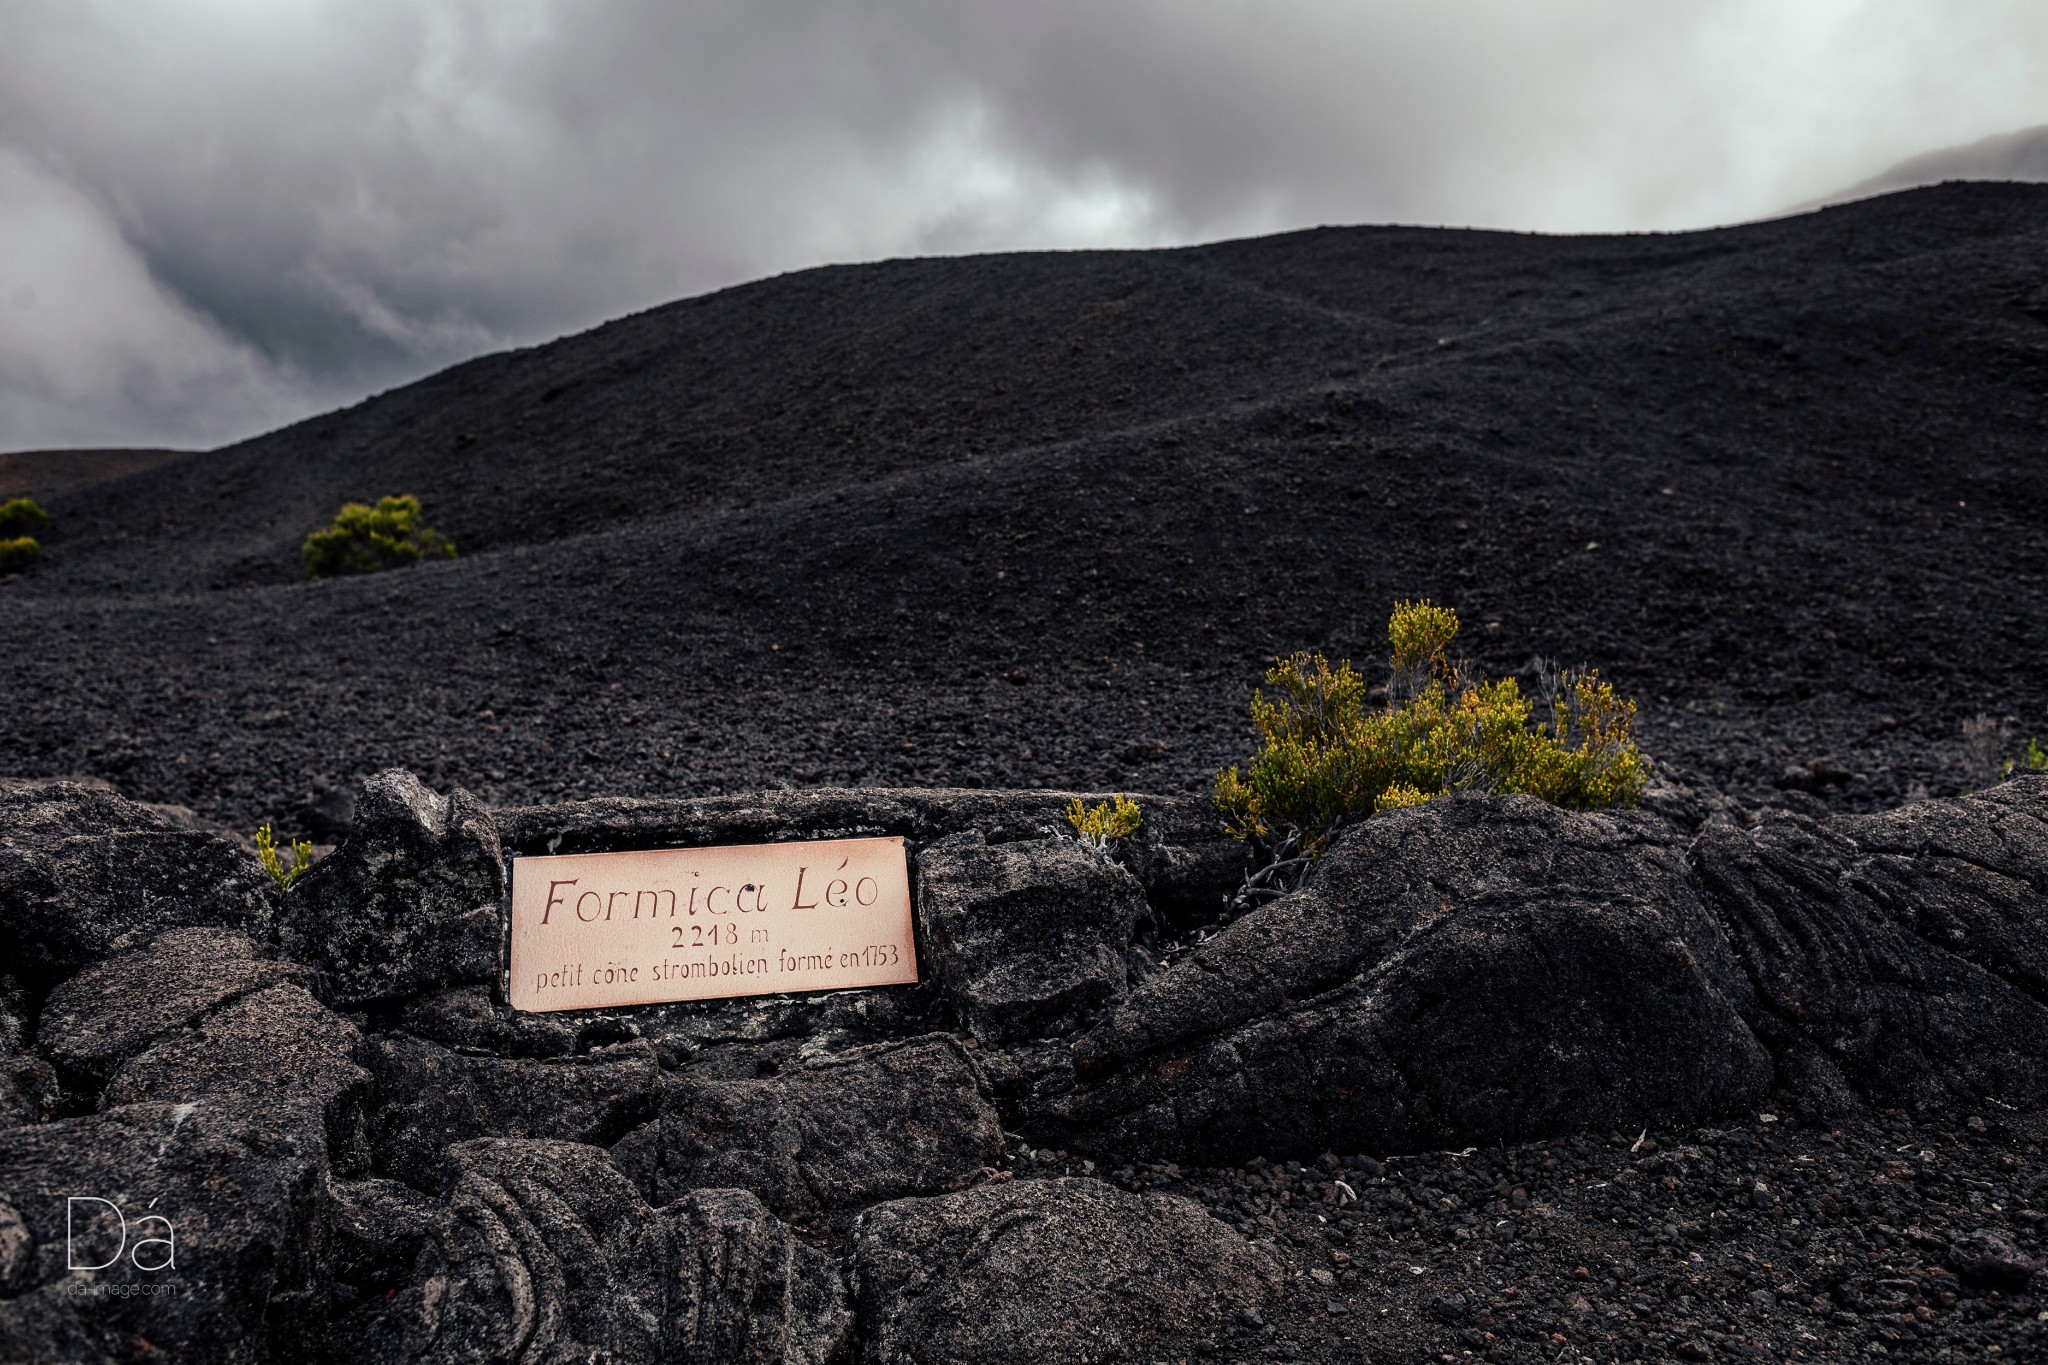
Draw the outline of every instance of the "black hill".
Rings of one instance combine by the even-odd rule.
[[[1308,646],[1373,661],[1392,600],[1425,595],[1460,609],[1466,650],[1495,672],[1542,655],[1593,662],[1639,700],[1652,758],[1741,790],[1824,755],[1855,776],[1822,795],[1864,809],[1973,783],[1960,727],[1979,712],[2038,722],[2048,648],[2039,625],[2048,527],[2048,186],[1949,184],[1752,225],[1672,235],[1557,237],[1418,228],[1329,228],[1179,250],[1008,255],[821,268],[663,306],[548,345],[490,356],[260,438],[48,493],[54,524],[43,562],[0,586],[0,774],[90,774],[244,827],[270,817],[289,827],[309,790],[396,763],[505,804],[586,792],[697,794],[782,784],[1029,785],[1191,790],[1248,749],[1245,700],[1272,654]],[[301,582],[296,547],[346,499],[414,492],[462,558],[364,579]]]

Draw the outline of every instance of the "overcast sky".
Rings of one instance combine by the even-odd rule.
[[[0,0],[0,447],[223,443],[385,388],[482,351],[549,338],[688,294],[819,263],[915,254],[1198,241],[1324,223],[1447,223],[1572,232],[1685,228],[1759,217],[1860,181],[1913,154],[2048,122],[2048,0],[1072,0],[648,0]]]

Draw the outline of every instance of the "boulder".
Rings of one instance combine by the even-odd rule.
[[[653,1203],[664,1204],[694,1189],[729,1186],[752,1190],[777,1215],[796,1220],[904,1195],[947,1191],[1000,1161],[1003,1145],[1000,1121],[972,1062],[958,1041],[943,1035],[864,1048],[808,1061],[756,1080],[680,1075],[663,1077],[661,1116],[620,1140],[613,1154]]]
[[[328,1346],[329,1358],[354,1362],[534,1360],[538,1361],[685,1362],[769,1361],[819,1365],[844,1355],[851,1324],[842,1278],[830,1258],[801,1246],[750,1196],[740,1191],[711,1191],[653,1211],[599,1148],[558,1141],[486,1139],[457,1144],[446,1156],[440,1206],[422,1217],[416,1208],[399,1214],[399,1222],[423,1223],[417,1260],[407,1281],[342,1318]]]
[[[333,854],[314,865],[286,895],[279,909],[279,937],[285,953],[320,970],[323,995],[342,1007],[403,998],[440,987],[492,981],[497,973],[505,877],[491,812],[464,790],[440,797],[403,770],[389,770],[371,777],[363,786],[347,841]]]
[[[106,1085],[103,1107],[149,1102],[234,1102],[253,1111],[283,1105],[313,1104],[326,1124],[334,1166],[346,1171],[360,1169],[368,1158],[363,1121],[371,1077],[361,1064],[367,1048],[355,1025],[324,1007],[302,987],[286,981],[231,1001],[192,1026],[162,1035],[144,1051],[120,1064]]]
[[[332,1180],[328,1190],[328,1215],[331,1312],[342,1315],[365,1300],[380,1300],[390,1291],[408,1282],[419,1254],[431,1236],[444,1205],[437,1197],[391,1179]]]
[[[219,833],[181,827],[166,817],[107,790],[67,782],[0,786],[0,958],[26,983],[43,988],[112,953],[140,945],[169,928],[194,925],[228,928],[265,940],[270,934],[277,887],[253,855],[235,841]]]
[[[855,1322],[844,1274],[836,1259],[795,1239],[752,1193],[738,1188],[695,1191],[659,1210],[675,1256],[665,1311],[669,1359],[689,1365],[722,1365],[726,1362],[774,1362],[778,1365],[827,1365],[848,1356]]]
[[[0,1263],[8,1281],[0,1298],[0,1361],[160,1359],[202,1363],[305,1357],[325,1315],[323,1201],[327,1167],[322,1119],[315,1104],[287,1101],[252,1111],[230,1100],[207,1098],[179,1104],[145,1103],[43,1124],[0,1129],[0,1189],[13,1218],[0,1212]],[[67,1269],[67,1259],[82,1266],[108,1262],[102,1269]]]
[[[998,1182],[941,1198],[897,1200],[866,1211],[853,1228],[856,1296],[867,1360],[877,1365],[995,1365],[1166,1359],[1189,1355],[1188,1345],[1240,1314],[1254,1314],[1280,1287],[1280,1269],[1270,1257],[1194,1204],[1179,1197],[1130,1194],[1091,1179]]]
[[[254,941],[241,934],[206,928],[181,928],[159,934],[146,944],[91,965],[50,991],[38,1020],[40,1050],[62,1069],[101,1085],[116,1067],[168,1032],[191,1028],[212,1011],[240,997],[282,982],[311,986],[312,972],[299,964],[268,959]]]
[[[1947,1248],[1946,1262],[1964,1282],[1976,1287],[2017,1292],[2023,1291],[2040,1265],[2001,1230],[1979,1228],[1957,1239]]]
[[[1853,1095],[1884,1106],[1916,1107],[1989,1095],[2014,1105],[2039,1104],[2048,1091],[2048,778],[2030,776],[1974,796],[1919,804],[1878,815],[1821,819],[1778,813],[1747,829],[1724,824],[1706,829],[1689,853],[1736,953],[1754,983],[1748,1021],[1781,1057],[1788,1091],[1805,1098]]]
[[[1639,813],[1570,813],[1525,796],[1453,798],[1375,816],[1343,834],[1303,890],[1263,905],[1136,989],[1072,1050],[1081,1081],[1068,1112],[1086,1138],[1113,1150],[1186,1161],[1234,1159],[1259,1153],[1405,1149],[1620,1125],[1691,1120],[1732,1111],[1765,1097],[1772,1079],[1771,1059],[1742,1020],[1750,988],[1662,821]]]
[[[433,1185],[445,1150],[459,1141],[488,1137],[544,1138],[602,1145],[612,1142],[655,1113],[661,1071],[652,1048],[642,1040],[575,1055],[536,1060],[463,1055],[403,1034],[375,1039],[369,1060],[376,1079],[377,1104],[371,1119],[370,1138],[376,1169],[423,1188]]]
[[[563,1056],[577,1050],[580,1030],[559,1016],[516,1011],[493,1000],[489,988],[476,986],[441,989],[407,1001],[402,1014],[405,1032],[452,1049],[499,1056],[541,1058]]]
[[[922,950],[941,986],[977,1037],[986,1043],[1070,1034],[1125,994],[1126,954],[1137,922],[1149,912],[1137,878],[1093,846],[1077,840],[1047,839],[991,845],[969,834],[942,841],[919,854],[916,911]]]

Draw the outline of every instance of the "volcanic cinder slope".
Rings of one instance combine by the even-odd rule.
[[[1857,776],[1824,795],[1863,809],[1976,784],[1959,731],[1978,712],[2037,722],[2048,647],[2035,619],[2048,553],[2048,187],[1966,184],[1914,191],[1778,221],[1677,235],[1560,237],[1413,228],[1330,228],[1187,249],[910,260],[811,270],[664,306],[549,345],[491,356],[260,438],[48,495],[55,524],[43,563],[0,586],[0,774],[91,774],[241,826],[293,816],[310,791],[394,763],[504,805],[585,793],[701,794],[791,783],[1197,788],[1250,745],[1244,703],[1272,655],[1305,646],[1374,661],[1392,600],[1424,595],[1459,608],[1468,652],[1496,673],[1541,656],[1595,663],[1643,704],[1642,738],[1656,760],[1730,790],[1761,789],[1822,754]],[[344,499],[411,491],[463,551],[460,560],[354,580],[301,582],[296,548]]]

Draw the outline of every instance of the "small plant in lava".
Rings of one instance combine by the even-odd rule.
[[[1636,804],[1651,768],[1632,740],[1636,703],[1622,698],[1592,669],[1541,672],[1541,697],[1525,697],[1513,677],[1489,683],[1447,652],[1460,626],[1455,611],[1424,601],[1398,603],[1390,616],[1391,672],[1384,706],[1368,709],[1366,680],[1346,661],[1333,668],[1321,654],[1301,653],[1277,660],[1265,678],[1278,695],[1255,694],[1250,710],[1262,743],[1243,771],[1233,766],[1217,776],[1216,800],[1233,835],[1261,845],[1277,861],[1318,857],[1343,825],[1382,810],[1421,804],[1453,792],[1526,793],[1561,806],[1584,809]],[[1548,716],[1534,718],[1539,700]]]
[[[301,558],[308,578],[376,572],[417,563],[424,559],[455,559],[456,550],[450,538],[420,524],[422,510],[419,498],[409,495],[381,497],[374,506],[352,502],[344,505],[330,527],[310,533],[302,547]]]
[[[1122,794],[1117,794],[1112,801],[1085,808],[1079,797],[1071,799],[1065,811],[1065,817],[1080,839],[1104,850],[1116,839],[1128,837],[1136,832],[1143,824],[1141,808]]]
[[[37,537],[48,525],[50,519],[47,513],[28,497],[15,497],[0,504],[0,574],[16,572],[35,562],[41,555],[41,545]]]
[[[255,842],[259,858],[263,866],[280,888],[287,890],[312,864],[312,844],[308,841],[293,841],[289,848],[293,859],[288,867],[278,851],[271,824],[266,823],[258,829],[255,835]]]
[[[2012,733],[2011,717],[2000,723],[1984,712],[1963,723],[1962,729],[1966,747],[1978,776],[1989,775],[1991,783],[2003,782],[2020,773],[2048,771],[2048,749],[2044,749],[2037,737],[2029,736],[2025,747],[2017,757],[2008,756],[2007,749]]]

